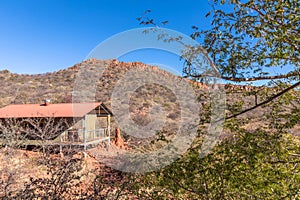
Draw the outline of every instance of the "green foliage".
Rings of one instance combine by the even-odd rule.
[[[201,151],[202,137],[206,135],[205,129],[199,130],[201,133],[188,152],[173,164],[157,172],[149,173],[143,176],[143,181],[139,183],[140,188],[147,188],[144,192],[147,198],[163,199],[167,199],[171,197],[177,199],[298,199],[300,191],[299,183],[300,181],[300,141],[298,136],[289,134],[295,125],[299,125],[300,110],[299,109],[299,91],[289,91],[282,95],[275,101],[268,104],[264,109],[263,115],[259,115],[255,118],[234,118],[226,121],[224,132],[228,132],[210,154],[204,157],[198,157]],[[279,87],[265,88],[260,91],[260,97],[263,99],[281,90],[282,85]],[[238,98],[231,104],[238,110],[232,110],[237,112],[246,101]],[[209,113],[209,109],[203,109],[203,113]]]
[[[290,135],[282,135],[272,134],[260,129],[254,132],[248,132],[245,130],[239,129],[228,139],[224,141],[214,149],[213,153],[203,158],[199,158],[199,145],[193,148],[179,160],[168,167],[158,172],[148,174],[144,179],[145,182],[143,186],[152,186],[151,195],[158,195],[154,198],[162,199],[166,199],[170,194],[177,199],[273,199],[296,198],[299,192],[299,185],[300,177],[298,164],[300,161],[300,156],[299,152],[300,148],[298,141]],[[232,127],[235,127],[232,123]]]
[[[296,0],[283,1],[279,0],[268,0],[264,1],[256,0],[241,1],[237,0],[230,0],[226,1],[230,5],[222,5],[226,2],[215,0],[215,4],[211,12],[206,15],[212,17],[212,28],[208,30],[200,30],[194,25],[195,32],[192,35],[193,38],[203,37],[203,45],[211,55],[223,78],[235,81],[245,81],[241,78],[255,78],[264,76],[268,74],[268,68],[272,68],[276,71],[288,64],[290,71],[298,71],[300,58],[300,54],[299,50],[300,44],[300,2]],[[298,77],[298,72],[292,75]],[[288,71],[282,75],[289,75]]]

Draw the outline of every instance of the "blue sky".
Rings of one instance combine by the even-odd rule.
[[[154,0],[0,0],[0,65],[0,69],[7,69],[13,72],[22,73],[40,73],[56,71],[60,69],[66,68],[84,60],[91,50],[105,40],[114,35],[127,30],[141,27],[136,19],[142,15],[144,11],[148,9],[153,10],[148,16],[161,21],[168,20],[169,22],[166,28],[172,29],[189,35],[191,32],[191,25],[197,25],[204,28],[211,23],[204,16],[210,9],[209,1],[203,0],[196,0],[176,1],[166,0],[162,1]],[[151,56],[151,50],[149,56],[137,52],[137,54],[129,54],[121,59],[128,61],[140,61],[148,63],[160,63],[164,65],[169,65],[175,63],[176,57],[165,54],[161,56],[172,62],[167,63],[163,63],[154,56]],[[178,65],[176,69],[179,71],[181,66]]]

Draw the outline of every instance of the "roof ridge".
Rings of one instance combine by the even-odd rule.
[[[80,103],[76,102],[74,103],[52,103],[48,105],[52,105],[67,104],[95,104],[93,103],[97,104],[100,103],[100,104],[104,102],[78,102]],[[10,104],[3,107],[11,106],[22,105],[22,106],[27,105],[40,105],[44,103],[34,103],[32,104],[26,103],[22,104]]]

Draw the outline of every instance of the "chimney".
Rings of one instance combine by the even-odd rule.
[[[45,99],[44,102],[44,106],[49,106],[50,104],[50,99]]]

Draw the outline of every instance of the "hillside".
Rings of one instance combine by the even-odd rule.
[[[118,80],[120,80],[127,71],[134,69],[138,69],[144,72],[149,72],[154,71],[159,74],[163,74],[173,79],[178,77],[170,73],[160,69],[156,66],[152,66],[139,62],[119,62],[116,60],[111,60],[103,61],[94,59],[90,59],[74,65],[74,66],[54,72],[50,72],[42,74],[35,74],[31,75],[25,74],[19,74],[11,73],[7,70],[0,71],[0,81],[2,88],[0,92],[0,107],[10,104],[39,103],[46,99],[51,99],[52,103],[72,102],[72,92],[74,88],[74,82],[79,71],[90,70],[89,75],[93,74],[99,77],[97,85],[96,100],[100,100],[106,103],[108,103],[112,92]],[[200,83],[192,84],[197,94],[207,91],[208,87]],[[97,72],[97,67],[106,65],[106,69],[101,76],[93,71]],[[238,86],[234,86],[227,89],[231,93],[235,93],[235,88],[239,90],[244,88]]]
[[[9,148],[0,149],[0,159],[3,164],[0,168],[1,175],[0,182],[0,196],[7,196],[6,191],[15,191],[11,194],[18,196],[25,195],[29,200],[28,191],[35,192],[32,188],[38,188],[40,183],[44,192],[46,185],[49,189],[54,185],[52,179],[56,179],[55,175],[49,178],[49,174],[63,173],[68,175],[57,188],[65,188],[72,187],[72,189],[60,192],[65,195],[75,196],[79,194],[87,198],[95,193],[99,195],[109,195],[114,196],[120,184],[127,184],[126,174],[121,173],[103,165],[110,164],[117,164],[113,162],[124,150],[112,145],[108,148],[103,148],[104,144],[88,149],[88,157],[80,161],[82,154],[72,154],[61,158],[58,154],[42,155],[42,152],[38,152]],[[111,108],[111,100],[113,92],[124,92],[115,89],[123,85],[121,80],[130,80],[134,83],[135,79],[141,77],[128,76],[129,71],[134,71],[148,77],[153,74],[158,77],[182,82],[181,78],[155,67],[138,62],[125,63],[114,60],[99,60],[91,59],[56,72],[32,75],[14,74],[6,70],[0,71],[0,80],[2,87],[0,98],[0,107],[10,104],[29,103],[40,103],[45,99],[51,99],[52,103],[71,102],[75,83],[79,84],[83,92],[80,97],[83,100],[94,92],[96,101],[102,101]],[[165,87],[163,83],[146,84],[137,88],[131,96],[129,103],[129,111],[131,119],[140,126],[147,126],[152,122],[151,111],[157,106],[161,106],[165,119],[160,131],[150,137],[145,138],[133,137],[121,130],[122,135],[127,143],[127,152],[150,153],[165,147],[174,139],[183,117],[190,116],[183,112],[175,91]],[[242,167],[240,171],[244,175],[245,154],[249,151],[249,155],[256,155],[252,147],[248,145],[247,141],[254,132],[251,145],[262,144],[257,153],[265,152],[273,152],[273,146],[269,147],[269,135],[257,134],[256,130],[260,128],[272,132],[269,128],[272,121],[269,117],[272,113],[272,106],[267,107],[260,107],[244,114],[233,120],[229,120],[218,139],[211,136],[214,140],[229,138],[229,140],[224,140],[225,147],[229,144],[231,155],[216,156],[217,161],[212,161],[211,155],[203,158],[210,164],[206,167],[196,160],[196,167],[191,169],[209,170],[209,172],[225,168],[231,163],[219,164],[220,158],[227,160],[233,159],[232,167],[240,166],[235,157],[240,153],[242,158]],[[226,94],[226,114],[230,115],[252,106],[277,92],[276,88],[224,85],[217,85],[216,87],[224,86]],[[192,81],[186,81],[191,85],[198,100],[200,121],[199,132],[206,134],[210,119],[210,86]],[[197,151],[196,156],[188,150],[181,158],[183,162],[175,162],[170,174],[187,172],[180,169],[190,165],[186,160],[192,155],[192,161],[200,156]],[[141,182],[142,187],[148,188],[148,186],[143,186],[143,182],[160,181],[151,177],[133,178],[133,184]],[[202,144],[203,138],[201,134],[190,147],[197,149],[197,145]],[[146,167],[142,164],[157,166],[157,158],[150,162],[142,162],[137,166]],[[243,140],[235,139],[240,135],[240,131],[249,132]],[[221,142],[219,146],[215,146],[217,152],[225,153]],[[300,129],[298,126],[289,131],[294,134],[298,134]],[[80,181],[77,185],[67,185],[71,180]],[[247,173],[253,174],[253,167],[251,163]],[[112,128],[120,126],[113,119]],[[210,168],[212,162],[217,162],[216,168]],[[283,108],[282,113],[289,113],[288,108]],[[234,123],[239,123],[240,127],[237,130]],[[90,89],[93,85],[97,85],[96,90]],[[72,174],[74,169],[80,176]],[[295,98],[295,106],[300,105]],[[284,137],[289,146],[291,142]],[[105,66],[103,73],[99,69]],[[231,167],[228,173],[232,177]],[[203,180],[198,176],[195,180]],[[166,183],[173,183],[169,179]],[[153,115],[157,118],[161,115]],[[183,88],[174,87],[179,90]],[[259,172],[264,171],[259,168]],[[70,170],[65,172],[65,168]],[[199,175],[203,175],[202,171]]]
[[[140,62],[131,62],[127,63],[114,60],[103,61],[92,59],[90,59],[74,65],[68,68],[54,72],[50,72],[42,74],[36,74],[32,75],[11,73],[7,70],[0,71],[0,82],[2,86],[0,102],[0,107],[10,104],[31,103],[37,103],[41,102],[45,99],[51,99],[51,102],[56,103],[68,102],[72,101],[72,93],[76,76],[79,70],[87,70],[96,71],[98,66],[100,67],[108,63],[105,70],[101,76],[99,75],[98,87],[101,91],[97,91],[96,99],[106,102],[110,98],[111,92],[120,78],[130,69],[153,70],[157,71],[162,74],[167,74],[171,76],[175,76],[165,71],[158,69],[158,67],[146,65]],[[92,71],[89,75],[94,74]]]
[[[119,62],[116,60],[104,60],[89,59],[68,68],[54,72],[42,74],[29,75],[23,74],[15,74],[5,70],[0,71],[0,81],[2,88],[0,92],[0,107],[10,104],[37,103],[41,103],[45,99],[51,99],[52,103],[72,102],[72,93],[74,89],[74,84],[79,72],[83,72],[96,77],[88,77],[86,79],[97,80],[97,83],[90,83],[97,85],[95,96],[95,101],[101,101],[110,107],[110,101],[112,93],[118,83],[128,71],[133,70],[139,71],[146,74],[153,72],[171,80],[180,78],[155,66],[151,66],[140,62]],[[176,125],[180,115],[180,107],[174,93],[161,85],[155,84],[139,87],[131,98],[129,110],[134,121],[140,125],[147,125],[151,120],[149,116],[150,108],[156,105],[162,105],[165,110],[167,118],[167,123],[163,131],[172,132],[178,128]],[[227,95],[226,100],[227,107],[226,112],[230,114],[251,106],[255,105],[255,95],[266,92],[266,90],[258,87],[240,86],[225,86]],[[199,105],[200,110],[204,108],[209,102],[209,90],[207,86],[200,83],[196,83],[192,81],[191,83],[198,98],[200,100]],[[267,109],[263,108],[259,108],[240,117],[250,119],[251,123],[250,128],[260,126],[266,118]],[[98,69],[105,65],[105,69],[100,77]],[[240,104],[240,99],[244,99],[244,103]],[[90,88],[89,84],[83,87]],[[268,91],[271,95],[273,91]],[[257,102],[261,101],[258,97]]]

